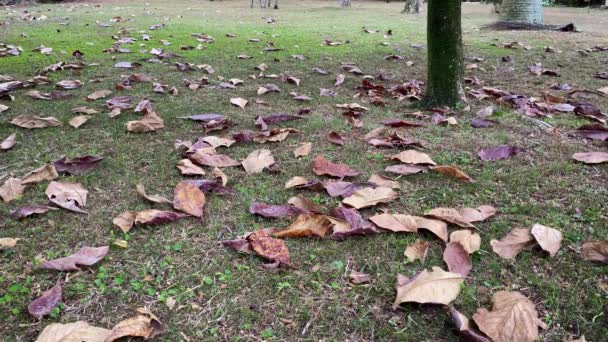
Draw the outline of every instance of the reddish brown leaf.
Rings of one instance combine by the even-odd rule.
[[[594,261],[602,263],[608,263],[608,240],[599,240],[595,241],[587,241],[583,243],[582,248],[582,255],[585,260]]]
[[[177,185],[174,191],[174,196],[173,205],[175,209],[196,217],[202,217],[203,213],[203,206],[205,205],[206,201],[204,193],[196,186],[186,181],[180,181]]]
[[[22,207],[11,212],[11,216],[15,219],[20,219],[28,217],[35,214],[43,214],[49,211],[54,210],[59,210],[56,208],[47,206],[35,205],[30,205],[32,206],[28,206]]]
[[[250,243],[252,249],[260,256],[273,262],[277,262],[281,265],[288,266],[290,265],[290,257],[289,252],[285,243],[283,240],[277,239],[270,237],[266,231],[262,230],[257,230],[247,237],[247,239]]]
[[[468,252],[467,252],[459,242],[451,242],[447,244],[443,254],[443,260],[448,265],[448,271],[460,274],[465,278],[472,269],[472,262]]]
[[[62,282],[57,282],[52,288],[46,291],[39,297],[32,301],[28,306],[28,311],[30,315],[39,320],[44,316],[49,315],[59,304],[62,300]]]
[[[77,271],[81,269],[76,265],[83,265],[90,266],[95,264],[105,257],[109,250],[109,246],[103,246],[101,247],[83,247],[78,252],[67,257],[60,258],[44,262],[40,267],[43,269],[49,269],[61,271]]]
[[[250,205],[249,212],[252,214],[259,215],[264,217],[275,218],[279,218],[289,216],[293,216],[301,214],[304,211],[292,205],[270,205],[262,203],[255,202]]]
[[[352,169],[346,165],[334,163],[325,159],[323,156],[317,156],[312,164],[313,168],[313,172],[318,175],[327,175],[340,178],[356,176],[360,174],[360,172]]]

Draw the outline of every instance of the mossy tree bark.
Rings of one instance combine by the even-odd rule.
[[[460,102],[465,100],[463,85],[463,54],[461,20],[461,0],[428,0],[428,15],[427,39],[428,51],[428,64],[427,68],[428,78],[425,99],[426,105],[437,106],[453,106]]]
[[[543,24],[544,20],[543,11],[543,4],[542,0],[502,0],[500,20],[510,22],[515,22],[527,24]]]

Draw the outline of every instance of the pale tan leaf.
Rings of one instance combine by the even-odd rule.
[[[405,150],[398,154],[392,156],[390,160],[396,160],[406,164],[422,164],[426,165],[428,164],[433,165],[437,165],[427,154],[413,150]]]
[[[366,283],[370,281],[370,275],[366,273],[355,271],[354,270],[350,273],[349,278],[350,282],[354,284],[359,284]]]
[[[583,257],[585,260],[594,261],[605,263],[608,263],[608,240],[600,240],[596,241],[587,241],[583,243],[581,252]]]
[[[155,131],[159,129],[164,128],[164,123],[163,119],[158,116],[155,112],[148,112],[139,120],[134,121],[130,121],[126,124],[128,132],[141,133]]]
[[[397,288],[397,295],[393,307],[395,309],[402,303],[410,302],[436,304],[442,304],[447,305],[456,299],[460,292],[460,287],[465,278],[458,274],[445,271],[438,267],[433,267],[432,271],[424,270],[413,278],[408,280],[405,284]]]
[[[21,180],[17,178],[8,178],[0,188],[0,196],[5,203],[12,201],[19,198],[23,195],[25,188],[22,184]]]
[[[205,175],[205,171],[200,167],[191,162],[189,159],[182,159],[177,163],[177,167],[180,171],[182,175]]]
[[[226,174],[219,169],[218,167],[214,167],[214,168],[212,171],[211,176],[216,179],[220,179],[223,186],[226,186],[228,182],[228,178]]]
[[[150,202],[162,204],[163,203],[172,203],[172,201],[162,196],[158,195],[148,195],[145,190],[144,186],[142,183],[138,183],[136,186],[137,193],[143,197]]]
[[[487,219],[495,215],[497,211],[494,207],[487,205],[482,205],[476,208],[465,208],[460,211],[461,216],[463,217],[464,221],[469,223],[485,221]]]
[[[376,205],[380,203],[386,203],[397,199],[399,195],[393,189],[384,187],[379,187],[375,188],[364,188],[359,190],[354,193],[349,197],[345,198],[342,203],[355,208],[359,209]]]
[[[243,109],[244,109],[248,102],[248,101],[242,98],[231,98],[230,101],[231,104],[235,106],[237,106]]]
[[[511,259],[524,249],[536,245],[535,237],[530,232],[530,228],[515,228],[500,240],[491,240],[490,243],[494,252],[504,259]]]
[[[78,183],[58,182],[52,181],[48,186],[45,193],[51,202],[65,209],[81,213],[87,213],[80,208],[86,206],[86,203],[88,191]]]
[[[14,133],[10,135],[0,143],[0,150],[8,150],[12,148],[16,143],[16,133]]]
[[[321,214],[300,214],[297,218],[290,226],[283,230],[273,232],[271,236],[278,237],[324,237],[328,235],[333,225],[332,221],[325,215]]]
[[[581,153],[576,153],[571,157],[574,159],[578,161],[582,162],[586,164],[597,164],[601,163],[608,162],[608,152],[583,152]]]
[[[425,229],[430,231],[442,240],[442,241],[447,242],[448,240],[448,235],[447,224],[443,221],[432,219],[426,219],[428,218],[414,216],[416,223],[418,229]]]
[[[546,326],[539,318],[534,303],[519,292],[499,291],[493,295],[493,306],[491,311],[481,307],[473,316],[473,319],[478,326],[480,330],[496,342],[531,342],[536,341],[539,337],[537,328]]]
[[[164,332],[164,327],[157,317],[147,310],[143,309],[138,309],[140,314],[138,316],[121,321],[113,327],[110,333],[106,338],[105,342],[112,342],[126,336],[133,337],[142,337],[147,340]]]
[[[275,162],[270,150],[263,149],[261,150],[256,150],[250,153],[241,163],[246,172],[249,174],[261,173],[264,169],[274,164]]]
[[[37,338],[35,342],[105,342],[110,334],[110,330],[92,326],[83,321],[76,321],[78,322],[64,324],[60,323],[54,323],[47,325]]]
[[[560,247],[562,239],[562,233],[556,229],[545,226],[539,224],[535,224],[531,229],[531,233],[541,248],[549,253],[551,257],[554,257],[557,253]]]
[[[375,184],[379,186],[384,187],[395,189],[400,189],[401,186],[399,182],[378,174],[374,174],[372,175],[371,175],[367,182]]]
[[[99,90],[89,94],[86,98],[86,100],[92,101],[105,98],[112,94],[112,91],[110,90]]]
[[[413,216],[400,214],[388,214],[384,213],[386,214],[381,214],[370,217],[369,220],[379,227],[383,229],[389,230],[395,232],[417,232],[417,226],[415,218]]]
[[[456,209],[450,208],[435,208],[425,213],[424,216],[444,221],[448,223],[456,224],[456,225],[467,228],[475,227],[465,219]]]
[[[302,143],[293,151],[295,158],[298,158],[303,156],[307,156],[311,153],[312,147],[312,143],[310,142],[306,142]]]
[[[182,181],[177,184],[174,193],[173,205],[175,209],[196,217],[202,217],[203,213],[203,208],[206,202],[205,194],[196,186],[186,181]]]
[[[134,224],[137,213],[135,212],[130,211],[126,211],[113,219],[113,224],[120,228],[124,233],[126,233],[130,231]]]
[[[18,238],[0,238],[0,250],[5,249],[11,249],[15,247],[17,243],[20,239]]]
[[[479,250],[481,245],[481,239],[480,235],[469,230],[458,230],[450,233],[450,242],[459,242],[468,253],[471,254]]]
[[[26,184],[34,184],[39,183],[45,181],[55,180],[59,176],[54,165],[49,163],[43,166],[32,171],[25,176],[21,180],[21,184],[25,185]]]
[[[425,241],[423,242],[419,242],[413,243],[407,246],[403,255],[407,257],[409,262],[413,262],[419,259],[424,263],[429,249],[432,243],[429,242]]]
[[[54,117],[42,117],[30,115],[19,115],[12,120],[11,123],[20,127],[30,129],[42,128],[60,126],[63,124]]]
[[[301,176],[295,176],[288,180],[285,185],[285,189],[291,188],[302,185],[306,184],[308,182],[307,179]]]
[[[222,146],[229,147],[236,142],[235,140],[228,138],[223,138],[215,136],[207,136],[201,139],[201,140],[205,142],[215,148]]]
[[[438,166],[430,167],[430,170],[444,175],[450,177],[460,180],[464,182],[473,182],[473,179],[468,175],[460,169],[454,166],[449,165],[447,166]]]
[[[85,123],[91,118],[91,116],[85,115],[81,115],[74,117],[69,121],[69,125],[75,128],[78,128]]]

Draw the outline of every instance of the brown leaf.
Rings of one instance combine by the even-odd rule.
[[[587,241],[583,243],[582,248],[582,255],[585,260],[594,261],[604,263],[608,263],[608,240],[599,240],[595,241]]]
[[[459,242],[451,242],[447,244],[443,254],[443,260],[447,265],[450,272],[458,273],[465,278],[472,269],[472,262],[468,252],[464,248]]]
[[[285,243],[283,240],[270,237],[265,230],[258,230],[249,235],[247,239],[250,243],[252,249],[260,256],[273,262],[277,262],[281,265],[290,266],[290,257],[289,252]]]
[[[50,201],[51,202],[65,209],[76,212],[87,213],[80,208],[86,206],[86,202],[88,191],[78,183],[57,182],[53,181],[48,185],[45,193]]]
[[[320,214],[303,214],[298,216],[294,222],[290,226],[283,230],[276,231],[272,233],[273,236],[281,238],[290,237],[318,237],[322,238],[328,235],[333,225],[326,215]]]
[[[42,269],[46,269],[62,271],[77,271],[81,269],[76,265],[83,265],[90,266],[95,264],[105,257],[109,250],[109,246],[103,246],[101,247],[82,247],[78,252],[67,257],[60,258],[45,262],[40,266]]]
[[[177,167],[180,171],[182,175],[205,175],[205,171],[200,167],[191,162],[189,159],[182,159],[177,163]]]
[[[91,116],[85,115],[80,115],[75,117],[74,117],[68,122],[70,126],[75,127],[73,128],[78,128],[85,123],[91,118]]]
[[[251,214],[258,215],[263,217],[276,218],[299,215],[304,212],[302,210],[292,205],[271,205],[257,202],[253,202],[250,206],[249,211]]]
[[[0,150],[8,150],[12,148],[16,143],[16,133],[14,133],[10,135],[0,143]]]
[[[442,304],[447,305],[456,299],[460,292],[461,285],[464,281],[464,277],[456,273],[446,272],[438,267],[433,267],[432,271],[424,270],[411,279],[397,288],[397,295],[393,307],[395,309],[402,303],[410,302],[436,304]]]
[[[512,259],[520,252],[524,249],[536,245],[535,237],[530,232],[530,228],[515,228],[500,240],[491,240],[490,243],[494,252],[504,259]]]
[[[345,79],[345,75],[341,74],[338,74],[336,77],[335,83],[334,86],[339,86],[344,83]]]
[[[597,164],[601,163],[608,162],[608,152],[583,152],[579,153],[576,153],[571,157],[575,160],[582,162],[586,164]]]
[[[474,226],[465,219],[456,209],[450,208],[435,208],[425,213],[424,216],[437,219],[463,227],[468,228],[474,228]]]
[[[480,330],[496,342],[510,342],[514,341],[529,342],[535,341],[539,338],[538,333],[538,326],[543,327],[546,325],[539,318],[533,302],[519,292],[499,291],[493,295],[493,303],[492,312],[482,307],[473,315],[473,319],[478,326]]]
[[[15,247],[17,243],[20,239],[18,238],[0,238],[0,250],[9,249],[11,249]]]
[[[394,200],[399,197],[398,193],[390,188],[382,187],[375,188],[364,188],[357,191],[352,195],[344,199],[342,203],[355,208],[358,209],[376,205],[380,203],[386,203]]]
[[[447,242],[448,240],[448,235],[447,224],[444,222],[439,220],[423,218],[423,217],[414,216],[418,229],[425,229],[431,231],[435,235],[441,239],[442,241]]]
[[[30,206],[25,206],[15,210],[11,211],[11,216],[15,219],[21,219],[36,214],[42,214],[52,210],[58,210],[57,208],[48,206],[34,205],[28,205]]]
[[[192,155],[188,157],[198,164],[207,166],[216,167],[232,167],[242,165],[238,162],[225,155],[215,154],[209,154],[202,151],[197,151]]]
[[[129,132],[140,133],[155,131],[159,129],[164,128],[164,123],[163,119],[158,116],[155,112],[151,111],[145,114],[140,120],[131,121],[127,122],[126,126]]]
[[[232,105],[240,107],[242,109],[244,109],[248,102],[248,101],[242,98],[232,98],[231,97],[230,102]]]
[[[360,172],[352,169],[346,165],[334,163],[325,159],[323,156],[317,156],[312,164],[313,168],[313,172],[318,175],[327,175],[341,178],[345,177],[356,176],[360,174]]]
[[[221,180],[221,184],[222,186],[226,186],[228,182],[228,178],[226,174],[222,172],[220,168],[215,167],[212,171],[211,176],[213,176],[213,178],[217,180]]]
[[[65,324],[58,323],[54,323],[47,325],[37,338],[36,342],[102,342],[109,336],[110,330],[105,329],[92,326],[82,321]]]
[[[285,187],[285,189],[296,187],[303,185],[305,185],[308,181],[307,179],[301,176],[294,176],[286,182]]]
[[[189,217],[188,215],[171,211],[164,211],[152,209],[136,212],[134,224],[137,225],[158,225],[173,222],[184,218]]]
[[[530,231],[541,248],[549,253],[551,257],[554,257],[557,253],[560,247],[562,239],[562,233],[556,229],[545,226],[539,224],[535,224]]]
[[[289,204],[305,212],[316,213],[320,213],[324,210],[317,204],[310,199],[305,196],[301,194],[296,195],[298,196],[291,197],[288,201]]]
[[[401,165],[397,165],[387,166],[385,169],[386,172],[395,173],[395,174],[404,175],[408,175],[420,173],[425,172],[427,168],[423,166],[415,165],[403,164],[399,164]]]
[[[45,181],[55,180],[59,176],[55,167],[53,164],[47,164],[43,166],[32,171],[25,176],[21,180],[21,184],[25,185],[26,184],[34,184],[39,183]]]
[[[430,170],[444,175],[450,177],[460,180],[464,182],[473,182],[473,179],[461,170],[458,168],[454,166],[433,166],[435,167],[430,167]]]
[[[427,154],[413,150],[407,150],[392,156],[390,160],[397,160],[403,163],[410,164],[437,165]]]
[[[417,226],[415,218],[413,216],[400,214],[385,214],[387,213],[373,216],[368,219],[380,228],[388,230],[394,232],[417,232]]]
[[[450,242],[456,242],[460,243],[467,253],[471,254],[479,250],[481,245],[481,239],[480,235],[469,230],[458,230],[450,233]]]
[[[7,203],[19,198],[23,195],[25,188],[22,184],[21,180],[17,178],[8,178],[0,188],[0,196],[6,204]]]
[[[200,140],[208,144],[214,148],[220,147],[222,146],[229,147],[236,142],[235,140],[228,138],[224,138],[213,136],[207,136],[200,139]]]
[[[378,174],[374,174],[372,175],[371,175],[367,182],[370,183],[376,184],[377,186],[390,188],[395,189],[400,189],[401,187],[400,183],[397,181],[395,181],[384,176]]]
[[[464,218],[464,221],[469,223],[485,221],[487,219],[495,215],[497,211],[494,207],[487,205],[482,205],[474,209],[472,208],[465,208],[460,211],[461,216]]]
[[[99,90],[89,94],[86,98],[86,100],[91,101],[92,101],[105,98],[111,95],[113,91],[109,90]]]
[[[162,196],[158,195],[148,195],[145,190],[144,186],[142,183],[138,183],[136,186],[137,193],[143,197],[147,200],[154,203],[161,203],[159,204],[166,203],[172,203],[172,201]]]
[[[44,128],[51,127],[60,126],[63,124],[54,117],[42,117],[31,115],[19,115],[12,120],[11,123],[20,127],[30,129]]]
[[[146,309],[141,308],[137,310],[139,314],[132,318],[125,319],[114,326],[104,342],[112,342],[121,338],[122,337],[142,337],[146,340],[150,339],[164,332],[164,328],[161,322],[156,316]]]
[[[366,273],[355,271],[354,270],[350,273],[349,278],[350,282],[354,284],[358,284],[367,283],[370,281],[370,275]]]
[[[410,244],[407,246],[404,252],[404,256],[408,257],[409,262],[413,262],[420,259],[423,264],[427,256],[428,251],[432,243],[424,241],[425,242],[418,242]]]
[[[331,131],[327,136],[327,140],[332,143],[336,145],[342,146],[345,142],[343,137],[339,134],[335,132]]]
[[[126,211],[113,219],[113,224],[117,226],[125,233],[129,232],[132,227],[133,227],[137,213],[135,212],[130,211]]]
[[[62,286],[61,282],[57,282],[52,288],[46,291],[39,297],[32,301],[28,306],[28,311],[30,315],[39,320],[43,318],[43,316],[49,315],[59,304],[62,300]]]
[[[261,173],[264,169],[269,167],[275,163],[274,157],[272,155],[270,150],[263,149],[257,150],[251,152],[241,163],[247,174]]]
[[[177,184],[174,193],[173,205],[175,209],[196,217],[202,217],[203,213],[203,207],[206,202],[205,194],[196,186],[186,181],[182,181]]]
[[[450,307],[449,310],[450,316],[455,325],[458,330],[458,334],[462,337],[463,341],[470,342],[491,342],[491,340],[471,324],[470,320],[464,315],[458,311],[454,307]]]

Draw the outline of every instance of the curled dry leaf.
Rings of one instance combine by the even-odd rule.
[[[285,189],[287,189],[300,186],[307,184],[308,180],[305,178],[301,176],[294,176],[286,182],[285,187]]]
[[[209,154],[202,151],[197,151],[192,155],[188,157],[198,164],[207,166],[216,167],[232,167],[242,165],[238,162],[225,155],[217,154]]]
[[[29,206],[25,206],[17,209],[11,212],[11,216],[15,219],[20,219],[28,217],[35,214],[42,214],[52,210],[59,210],[56,208],[48,206],[35,205],[31,205]]]
[[[354,284],[358,284],[367,283],[370,281],[370,275],[366,273],[355,271],[354,270],[350,273],[349,278],[350,282]]]
[[[320,214],[300,214],[290,226],[283,230],[276,231],[272,233],[273,236],[281,238],[290,237],[318,237],[322,238],[328,235],[332,229],[333,223],[326,215]]]
[[[468,252],[464,248],[459,242],[451,242],[447,244],[443,254],[443,260],[447,265],[450,272],[458,273],[465,278],[472,269],[472,262]]]
[[[47,164],[43,166],[32,171],[25,176],[21,180],[21,184],[25,185],[26,184],[34,184],[39,183],[45,181],[55,180],[59,176],[55,167],[54,164]]]
[[[120,228],[124,233],[125,233],[129,232],[132,227],[133,227],[137,213],[135,212],[130,211],[126,211],[113,219],[113,224]]]
[[[396,160],[406,164],[411,164],[432,165],[437,165],[427,154],[413,150],[407,150],[392,156],[390,160]]]
[[[324,210],[317,204],[310,199],[305,196],[301,194],[296,195],[298,196],[291,197],[288,201],[288,203],[300,209],[304,212],[309,213],[320,213]]]
[[[232,105],[240,107],[242,109],[244,109],[248,102],[248,101],[242,98],[232,98],[231,97],[230,102]]]
[[[40,266],[42,269],[46,269],[62,271],[77,271],[81,269],[76,265],[83,265],[90,266],[95,264],[105,257],[109,250],[109,246],[103,246],[101,247],[83,247],[78,252],[67,257],[60,258],[45,262]]]
[[[384,171],[388,172],[393,173],[401,175],[410,175],[424,172],[428,169],[427,168],[423,166],[415,165],[402,164],[398,165],[395,165],[387,166]]]
[[[594,261],[602,263],[608,263],[608,240],[599,240],[595,241],[587,241],[583,243],[581,251],[582,255],[585,260]]]
[[[312,149],[312,143],[310,142],[306,142],[302,143],[293,151],[295,158],[298,158],[304,156],[308,156],[310,153]]]
[[[399,282],[400,284],[397,289],[397,295],[393,307],[395,309],[402,303],[410,302],[434,304],[442,304],[446,305],[455,300],[460,292],[461,286],[465,278],[458,274],[445,271],[438,267],[433,267],[432,271],[424,270],[412,278],[404,282]]]
[[[545,328],[545,324],[539,319],[534,303],[519,292],[501,291],[494,294],[492,312],[482,307],[473,315],[473,319],[478,326],[480,330],[496,342],[509,342],[513,341],[532,342],[538,340],[538,326]]]
[[[229,147],[236,142],[235,140],[228,138],[224,138],[213,136],[206,136],[200,140],[208,144],[214,148],[220,147],[222,146]]]
[[[81,321],[77,321],[77,322],[65,324],[59,323],[54,323],[47,325],[37,338],[35,342],[74,342],[78,341],[95,342],[105,342],[110,333],[110,330],[105,329],[92,326],[85,322]]]
[[[82,213],[87,213],[80,208],[86,206],[86,203],[88,191],[78,183],[56,182],[52,181],[47,188],[45,193],[47,196],[50,202],[57,205],[62,208],[72,211]]]
[[[465,208],[460,211],[461,216],[464,218],[464,221],[469,223],[485,221],[487,219],[495,215],[497,211],[494,207],[487,205],[482,205],[476,208]]]
[[[84,174],[89,172],[93,170],[98,167],[99,163],[104,159],[103,157],[91,156],[75,157],[77,158],[69,159],[65,156],[60,159],[53,162],[53,164],[58,173],[76,175]]]
[[[562,239],[562,233],[556,229],[545,226],[539,224],[535,224],[532,228],[530,232],[542,249],[548,252],[552,258],[557,254],[560,247]]]
[[[339,134],[333,131],[329,133],[328,132],[327,139],[328,141],[336,145],[342,146],[345,142],[343,137]]]
[[[425,213],[424,216],[436,219],[457,225],[465,228],[470,227],[475,227],[465,219],[456,209],[450,208],[435,208]]]
[[[60,126],[63,124],[54,117],[42,117],[31,115],[19,115],[10,122],[15,125],[23,128],[32,129],[44,128],[51,127]]]
[[[464,172],[458,168],[454,166],[432,166],[434,167],[430,167],[430,170],[444,175],[450,177],[460,180],[464,182],[473,182],[473,179],[468,175]]]
[[[177,185],[174,191],[174,196],[173,205],[175,209],[196,217],[202,217],[203,213],[203,208],[206,202],[205,194],[196,186],[186,181],[180,181]]]
[[[429,249],[432,243],[424,241],[420,242],[413,243],[407,246],[403,255],[407,257],[409,262],[413,262],[420,259],[423,264],[428,254]]]
[[[515,228],[500,240],[491,240],[490,243],[494,252],[504,259],[511,259],[524,249],[537,245],[534,237],[530,232],[530,228]]]
[[[184,218],[189,217],[188,215],[171,211],[164,211],[152,209],[136,212],[134,223],[136,225],[158,225],[173,222]]]
[[[471,254],[479,250],[481,245],[481,238],[479,234],[475,232],[468,230],[458,230],[450,233],[450,242],[457,242],[461,244],[465,251],[469,254]]]
[[[384,176],[377,174],[372,174],[368,180],[368,183],[372,183],[376,185],[381,187],[385,187],[395,189],[400,189],[401,187],[400,183],[397,181],[395,181]]]
[[[467,317],[458,311],[453,307],[449,307],[449,313],[452,321],[456,326],[458,330],[458,334],[462,337],[464,341],[469,342],[491,342],[491,340],[476,328]]]
[[[323,156],[317,156],[312,164],[313,172],[318,175],[327,175],[340,178],[347,177],[356,176],[360,174],[360,172],[352,169],[346,165],[334,163],[325,159]]]
[[[394,232],[417,232],[417,226],[415,218],[413,216],[400,214],[385,214],[387,213],[373,216],[368,219],[380,228],[388,230]]]
[[[16,133],[14,133],[10,135],[0,143],[0,150],[8,150],[12,148],[16,143]]]
[[[139,133],[143,133],[153,131],[155,131],[159,129],[164,128],[164,123],[163,119],[158,116],[155,112],[150,111],[145,114],[140,120],[131,121],[127,122],[126,127],[129,132]]]
[[[608,152],[583,152],[579,153],[575,153],[572,157],[574,160],[582,162],[586,164],[597,164],[601,163],[608,162]]]
[[[274,157],[272,155],[270,150],[262,149],[260,150],[256,150],[251,152],[241,163],[246,172],[249,174],[261,173],[264,169],[269,167],[275,163]]]
[[[141,196],[145,198],[147,200],[154,203],[171,203],[173,202],[163,196],[157,195],[148,195],[145,190],[144,186],[142,183],[138,183],[136,186],[137,193]]]
[[[89,94],[86,98],[86,100],[91,101],[92,101],[105,98],[111,95],[113,91],[109,90],[99,90]]]
[[[182,159],[177,163],[177,167],[180,171],[182,175],[205,175],[205,171],[200,167],[191,162],[189,159]]]
[[[345,198],[342,202],[344,204],[354,208],[359,209],[376,205],[380,203],[386,203],[394,200],[398,198],[399,196],[397,192],[390,188],[382,187],[375,188],[364,188],[357,191],[349,197]]]
[[[448,240],[448,235],[447,224],[443,221],[432,219],[428,219],[423,217],[419,217],[415,216],[416,223],[418,229],[424,229],[428,230],[441,239],[442,241],[447,242]]]
[[[132,318],[125,319],[114,326],[105,340],[105,342],[111,342],[127,336],[132,337],[142,337],[146,340],[150,339],[164,332],[164,327],[158,318],[147,309],[139,308],[138,311],[138,315]]]
[[[340,239],[346,238],[351,236],[375,234],[378,232],[370,221],[364,219],[356,209],[341,207],[337,207],[332,210],[331,215],[347,224],[339,224],[334,225],[331,238]]]
[[[46,291],[39,297],[32,301],[28,306],[28,311],[31,316],[39,320],[44,316],[49,315],[59,304],[62,300],[62,285],[60,281],[50,289]]]
[[[260,256],[279,265],[290,266],[290,257],[289,252],[285,243],[283,240],[270,237],[265,230],[258,230],[249,235],[247,238],[250,244],[252,250]]]
[[[91,117],[92,116],[84,115],[80,115],[75,117],[74,117],[68,122],[70,126],[75,127],[73,128],[78,128],[88,121]]]
[[[5,203],[12,201],[19,198],[23,195],[25,188],[22,184],[21,180],[17,178],[8,178],[0,188],[0,196]]]

